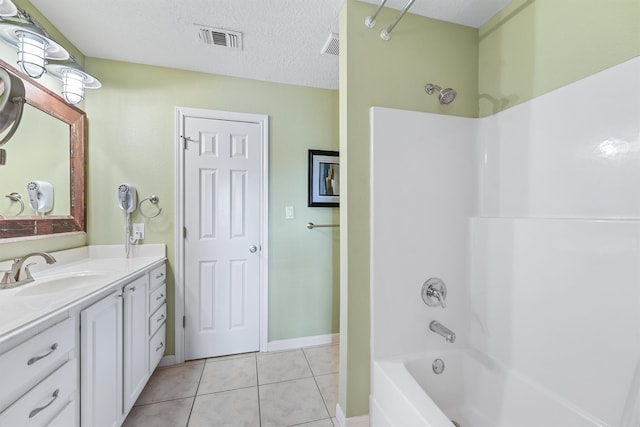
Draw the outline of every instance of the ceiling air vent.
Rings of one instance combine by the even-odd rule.
[[[242,50],[242,33],[234,31],[226,30],[215,28],[199,26],[198,40],[205,45],[224,47],[233,49]]]
[[[339,39],[338,34],[334,33],[330,33],[329,37],[321,51],[322,54],[339,55]]]

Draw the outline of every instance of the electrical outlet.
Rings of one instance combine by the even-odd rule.
[[[294,219],[294,206],[286,206],[285,209],[285,219]]]
[[[133,223],[133,237],[139,240],[141,240],[145,238],[145,230],[144,228],[145,224],[143,223]]]

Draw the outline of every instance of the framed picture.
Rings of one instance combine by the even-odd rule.
[[[308,207],[339,207],[339,196],[340,192],[339,181],[339,152],[335,151],[309,150],[308,159]]]

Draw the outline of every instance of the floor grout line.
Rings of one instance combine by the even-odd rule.
[[[190,411],[189,410],[189,415],[187,418],[187,422],[185,426],[186,427],[189,425],[194,406],[195,406],[195,401],[198,395],[198,391],[204,374],[204,370],[206,363],[202,365],[202,369],[198,382],[193,400]]]
[[[312,373],[314,382],[323,402],[326,411],[329,418],[331,417],[331,413],[328,409],[327,403],[325,398],[317,382],[316,376],[312,368],[307,356],[306,351],[305,353],[303,349],[303,354]]]
[[[258,422],[260,427],[262,426],[261,401],[260,403],[260,389],[259,384],[260,386],[258,365],[257,356],[255,359],[256,380],[257,397],[258,401]]]

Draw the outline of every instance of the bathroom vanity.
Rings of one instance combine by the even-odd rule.
[[[145,245],[134,247],[132,258],[126,258],[121,246],[90,246],[52,253],[58,262],[48,266],[41,261],[32,267],[34,282],[20,287],[0,290],[0,370],[3,376],[3,385],[0,389],[0,427],[27,426],[120,426],[163,356],[165,347],[166,297],[165,245]],[[7,270],[10,263],[1,262],[0,270]]]

